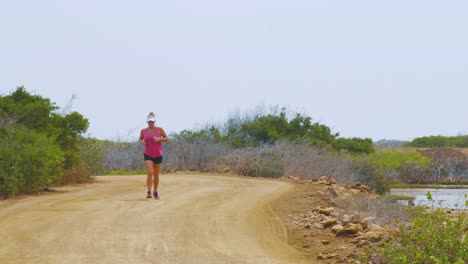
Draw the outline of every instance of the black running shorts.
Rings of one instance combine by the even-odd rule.
[[[163,157],[162,156],[156,157],[154,158],[146,154],[144,154],[144,161],[148,161],[148,160],[153,162],[155,164],[161,164],[163,160]]]

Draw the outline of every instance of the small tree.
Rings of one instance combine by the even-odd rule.
[[[432,164],[433,171],[435,175],[437,180],[447,179],[449,182],[454,181],[455,178],[462,178],[464,174],[468,169],[468,157],[464,154],[458,150],[449,148],[432,148],[420,150],[421,153],[426,156],[431,158],[434,162]]]
[[[355,178],[362,183],[368,186],[373,188],[378,194],[382,194],[387,193],[390,189],[388,184],[388,180],[384,173],[382,169],[367,160],[362,160],[355,163],[354,172]]]

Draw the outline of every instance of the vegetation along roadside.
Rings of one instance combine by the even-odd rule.
[[[224,123],[207,125],[197,129],[186,130],[170,135],[172,140],[166,145],[163,171],[185,171],[215,172],[260,177],[272,177],[294,181],[298,188],[284,200],[296,205],[276,208],[289,232],[292,243],[316,260],[340,262],[354,260],[379,263],[459,263],[467,258],[467,222],[465,213],[450,215],[441,210],[428,211],[395,203],[395,199],[385,199],[378,195],[387,194],[392,187],[437,184],[466,184],[468,176],[468,157],[464,142],[467,136],[418,138],[403,146],[393,147],[375,146],[369,138],[344,138],[325,125],[304,114],[277,107],[243,114],[234,112]],[[142,150],[136,139],[114,141],[83,137],[89,125],[88,119],[76,112],[70,112],[67,105],[63,110],[46,98],[27,92],[25,88],[20,87],[8,95],[0,96],[0,196],[6,198],[47,189],[60,184],[90,182],[94,175],[111,174],[141,174],[144,168],[141,159]],[[344,239],[346,245],[336,248],[333,238]],[[309,244],[317,242],[316,237],[324,237],[318,244]],[[310,253],[313,247],[322,251]]]

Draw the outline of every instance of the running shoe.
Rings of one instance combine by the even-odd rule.
[[[148,190],[146,198],[152,198],[151,192],[149,191]]]
[[[154,192],[153,195],[154,199],[159,200],[160,198],[158,194],[158,192]]]

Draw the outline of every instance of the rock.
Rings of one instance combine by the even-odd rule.
[[[327,184],[328,183],[327,178],[326,176],[321,176],[319,179],[318,184]]]
[[[371,224],[370,226],[369,224],[369,229],[370,231],[381,232],[387,233],[387,229],[384,228],[376,224]]]
[[[303,228],[307,229],[311,229],[311,225],[309,224],[308,224]]]
[[[230,172],[230,168],[229,167],[225,167],[223,170],[223,173],[227,173]]]
[[[362,192],[369,192],[370,188],[366,186],[363,185],[359,187],[359,190]]]
[[[338,230],[336,233],[336,236],[352,236],[357,234],[360,231],[361,227],[355,224],[347,224],[342,230]]]
[[[359,182],[355,182],[357,183],[354,183],[353,187],[360,187],[362,184]]]
[[[319,216],[317,215],[311,214],[313,215],[310,215],[309,219],[312,220],[319,218]]]
[[[318,210],[319,213],[324,215],[329,216],[334,210],[334,208],[333,207],[325,208],[321,208],[321,206]]]
[[[338,231],[343,229],[344,227],[340,224],[336,224],[338,225],[334,225],[331,230],[333,234],[334,233],[337,233]]]
[[[330,183],[333,184],[337,184],[337,182],[335,178],[331,178]]]
[[[351,195],[354,196],[360,194],[361,192],[361,191],[357,189],[351,188],[350,190],[349,188],[347,192]]]
[[[382,241],[385,237],[386,234],[388,234],[388,231],[384,228],[378,225],[373,224],[369,226],[369,231],[365,233],[365,235],[368,239],[370,241],[375,243],[376,242]]]
[[[335,198],[338,197],[338,194],[336,190],[332,187],[328,187],[327,189],[331,195],[331,196]]]
[[[351,216],[350,216],[346,214],[342,216],[342,220],[341,221],[343,225],[346,225],[352,222],[352,220]]]
[[[363,219],[363,223],[364,222],[370,223],[376,220],[376,218],[374,217],[367,217]]]
[[[318,257],[316,258],[323,260],[335,258],[339,256],[337,253],[320,253]]]
[[[361,261],[358,260],[353,260],[355,259],[356,259],[357,255],[355,252],[351,253],[346,257],[349,259],[351,259],[354,261],[350,263],[358,264],[361,264]]]
[[[337,220],[333,218],[329,218],[331,219],[328,219],[324,221],[321,222],[321,225],[326,228],[334,225],[337,223]]]
[[[378,225],[373,224],[368,227],[368,231],[362,234],[353,241],[353,243],[361,243],[362,240],[368,241],[374,243],[382,241],[385,237],[388,232],[386,229]]]
[[[314,228],[317,229],[321,229],[324,227],[319,223],[315,223],[311,226]]]
[[[366,221],[361,221],[363,222],[359,222],[359,224],[362,228],[362,230],[366,230],[368,227],[368,222]]]
[[[359,247],[363,247],[371,244],[370,243],[368,240],[360,240],[357,244],[356,246]]]
[[[330,241],[329,240],[323,240],[320,242],[324,245],[326,245],[330,244]]]
[[[303,248],[309,248],[311,246],[307,245],[303,245]]]

